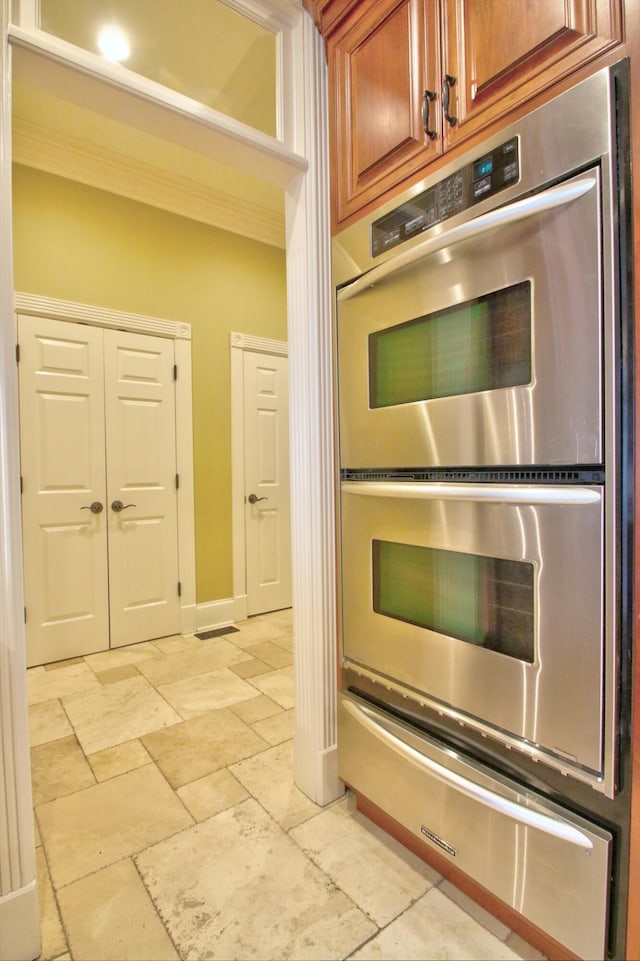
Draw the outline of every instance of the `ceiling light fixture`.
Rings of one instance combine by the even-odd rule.
[[[103,27],[98,36],[98,47],[102,55],[110,61],[119,62],[127,59],[130,54],[130,48],[128,40],[124,32],[118,28],[113,26]]]

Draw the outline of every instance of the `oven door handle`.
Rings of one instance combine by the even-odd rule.
[[[369,481],[347,481],[342,482],[341,487],[343,494],[376,497],[383,497],[418,500],[449,500],[519,504],[537,504],[584,505],[600,502],[602,497],[600,490],[596,487],[577,486],[509,485],[462,483],[443,484],[434,482],[425,483],[406,481],[385,482]]]
[[[594,188],[598,184],[594,176],[586,176],[577,180],[551,188],[480,216],[427,239],[409,249],[396,254],[390,259],[376,266],[339,291],[338,298],[340,302],[351,298],[390,275],[444,248],[478,236],[496,228],[508,225],[574,201]]]
[[[484,805],[521,823],[589,851],[593,850],[593,843],[585,834],[567,822],[528,808],[474,782],[421,753],[388,730],[364,708],[344,698],[343,707],[373,735],[396,753],[420,768],[424,768],[439,779],[451,785],[464,794]]]

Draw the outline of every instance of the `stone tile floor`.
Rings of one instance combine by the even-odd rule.
[[[293,700],[293,646],[291,610],[248,619],[237,632],[203,641],[193,636],[172,637],[28,670],[33,782],[44,959],[87,961],[238,959],[539,959],[539,954],[356,811],[351,794],[321,809],[295,787],[292,774]]]

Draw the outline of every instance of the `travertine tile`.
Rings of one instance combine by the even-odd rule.
[[[32,705],[29,710],[29,720],[30,742],[32,747],[68,736],[73,730],[59,699],[55,699]]]
[[[143,642],[138,644],[112,649],[107,651],[85,656],[84,660],[91,669],[96,672],[104,671],[127,664],[137,663],[160,655],[160,651],[150,642]]]
[[[70,666],[74,664],[78,664],[83,663],[83,657],[75,657],[51,663],[44,665],[45,671],[57,670],[61,668]]]
[[[509,928],[483,908],[475,901],[460,890],[447,880],[443,880],[439,885],[440,891],[463,910],[490,931],[501,940],[505,940],[510,932]]]
[[[271,612],[264,617],[270,625],[275,625],[278,630],[283,630],[291,634],[293,630],[293,608],[288,608],[279,611]]]
[[[40,957],[43,961],[57,957],[67,950],[67,941],[63,930],[43,849],[38,847],[36,855],[38,894],[40,915],[41,953]]]
[[[87,756],[97,781],[103,781],[143,766],[151,762],[151,757],[138,739],[135,739]]]
[[[272,641],[276,635],[287,633],[286,629],[278,625],[274,622],[261,618],[251,618],[246,621],[237,622],[238,633],[229,636],[237,646],[243,648],[257,643],[261,641]]]
[[[148,660],[139,664],[139,670],[156,687],[182,681],[186,679],[209,673],[249,659],[250,655],[246,654],[223,638],[199,641],[199,647],[193,647],[152,660]]]
[[[277,704],[265,695],[261,695],[256,692],[256,696],[250,699],[230,706],[230,710],[242,720],[248,724],[253,724],[258,721],[277,714],[282,713],[283,709]]]
[[[288,741],[229,767],[231,772],[263,806],[276,821],[286,830],[308,819],[322,810],[295,786],[293,776],[293,744]]]
[[[28,700],[30,705],[53,699],[59,699],[80,693],[99,690],[100,685],[93,672],[84,662],[48,672],[40,668],[28,671],[27,675],[28,693]]]
[[[246,790],[228,770],[224,769],[187,784],[177,790],[178,795],[196,821],[201,821],[244,800],[249,796]]]
[[[143,676],[138,676],[105,686],[98,684],[97,690],[89,695],[78,695],[64,699],[63,704],[86,754],[92,754],[178,722],[182,719],[165,701]]]
[[[267,673],[271,671],[272,667],[252,656],[251,659],[230,666],[229,669],[238,676],[245,679]]]
[[[272,641],[279,647],[283,648],[293,654],[294,648],[294,636],[291,632],[286,634],[275,636]]]
[[[47,853],[53,882],[56,889],[98,870],[177,832],[194,822],[155,766],[151,764],[144,767],[85,789],[76,793],[39,806],[37,812],[43,843]]]
[[[188,961],[203,959],[321,959],[343,958],[374,931],[375,927],[305,856],[254,800],[247,800],[201,823],[175,837],[151,847],[134,859],[182,958]],[[215,871],[210,862],[215,851]]]
[[[172,961],[179,957],[159,917],[134,865],[130,859],[125,859],[62,888],[58,895],[74,961],[149,961]]]
[[[263,641],[259,643],[251,645],[244,649],[248,654],[263,661],[273,669],[277,669],[289,666],[294,663],[292,655],[281,647],[271,641]]]
[[[126,664],[103,671],[95,671],[96,675],[101,684],[106,684],[115,683],[128,678],[137,676],[139,672],[133,664]]]
[[[164,654],[172,654],[180,651],[198,647],[202,643],[201,640],[192,635],[175,635],[157,639],[153,642],[155,647]]]
[[[188,719],[210,711],[227,707],[232,704],[251,698],[255,695],[255,689],[247,682],[238,677],[228,669],[224,668],[177,682],[158,686],[158,691],[183,719]]]
[[[442,959],[465,959],[469,961],[515,959],[519,957],[501,941],[468,915],[437,889],[433,888],[402,915],[390,924],[365,945],[350,956],[354,959],[383,959],[387,961],[421,961],[426,958],[435,961]]]
[[[381,927],[389,923],[440,880],[440,876],[412,853],[356,811],[349,809],[349,802],[346,798],[292,830],[291,836],[321,869],[370,917]]]
[[[273,746],[292,738],[294,734],[295,718],[293,709],[260,721],[253,725],[253,729],[266,741]]]
[[[65,738],[45,743],[33,748],[31,754],[32,785],[34,806],[68,795],[95,784],[94,775],[74,735]]]
[[[146,736],[141,741],[174,788],[195,780],[267,748],[267,743],[229,710],[222,709],[195,718]]]
[[[120,667],[124,664],[138,664],[150,657],[160,657],[161,653],[152,641],[144,641],[140,644],[130,644],[126,647],[115,647],[108,651],[102,651],[98,654],[86,654],[84,660],[93,671],[109,671],[115,667]]]
[[[546,961],[546,956],[516,934],[511,931],[505,942],[508,947],[515,952],[518,957],[524,961]]]
[[[294,680],[293,667],[289,666],[278,670],[274,670],[269,674],[251,679],[251,684],[260,691],[268,696],[286,710],[291,709],[294,705]]]

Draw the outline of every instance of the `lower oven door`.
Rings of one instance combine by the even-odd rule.
[[[345,481],[342,485],[342,648],[347,665],[404,686],[409,695],[554,764],[562,770],[581,772],[598,787],[608,760],[603,749],[605,642],[603,567],[603,488],[596,486],[568,486],[367,482]]]
[[[338,753],[340,777],[473,879],[581,958],[605,958],[611,835],[600,827],[530,792],[509,779],[486,768],[349,695],[340,695],[338,718]]]

